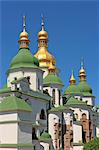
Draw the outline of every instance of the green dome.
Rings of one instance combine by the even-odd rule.
[[[69,85],[66,89],[64,93],[64,95],[69,94],[80,94],[80,91],[78,87],[76,86],[78,85]]]
[[[44,85],[49,84],[58,84],[63,86],[63,84],[60,78],[54,74],[53,73],[49,73],[43,80],[43,83]]]
[[[39,67],[39,61],[34,55],[33,60],[34,64]]]
[[[92,94],[92,90],[90,86],[88,85],[86,81],[80,81],[78,85],[77,86],[82,94],[84,94],[88,93],[88,96],[90,94],[91,95]]]
[[[20,48],[18,53],[12,60],[10,65],[10,69],[14,69],[22,67],[27,67],[32,68],[37,67],[36,64],[38,63],[36,59],[34,58],[33,57],[29,49],[30,48]]]
[[[48,133],[44,131],[41,135],[40,138],[41,139],[51,139],[51,135]]]
[[[80,105],[78,106],[82,105],[86,105],[86,103],[73,97],[70,97],[65,105],[67,106],[74,105]]]

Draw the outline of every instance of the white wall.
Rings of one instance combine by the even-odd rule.
[[[18,140],[17,141],[18,131],[18,127],[17,123],[10,123],[6,124],[0,124],[0,143],[4,144],[2,143],[6,144],[7,143],[11,144],[9,143],[13,144],[17,144]]]
[[[7,78],[7,83],[8,87],[11,87],[11,83],[14,79],[16,76],[18,80],[19,78],[24,77],[23,72],[22,71],[19,71],[10,73],[9,74]]]
[[[82,114],[85,113],[88,120],[89,118],[89,113],[87,109],[81,108],[71,108],[74,110],[74,114],[78,114],[78,119],[77,119],[79,122],[82,117]]]
[[[71,113],[69,113],[63,112],[64,120],[64,122],[63,123],[67,125],[70,125],[70,121],[72,120],[71,115]]]
[[[73,124],[73,143],[82,143],[82,126],[81,125]]]
[[[83,150],[83,146],[73,146],[73,150]]]
[[[31,69],[33,70],[29,69],[23,69],[20,71],[18,71],[14,72],[16,71],[9,73],[7,80],[7,83],[8,87],[11,87],[11,83],[14,79],[16,77],[18,79],[24,77],[28,77],[29,75],[30,79],[30,84],[31,82],[30,87],[31,89],[37,91],[38,89],[38,85],[37,81],[39,77],[40,85],[41,91],[42,89],[43,75],[42,71],[37,69]]]
[[[87,100],[87,105],[89,105],[94,106],[95,104],[95,99],[92,97],[82,97],[82,101],[86,102]]]
[[[99,126],[97,127],[96,128],[96,137],[99,137]]]
[[[40,141],[40,146],[41,144],[44,148],[44,150],[50,150],[49,147],[49,143],[41,142]]]
[[[49,134],[51,135],[52,139],[55,139],[55,136],[54,131],[55,133],[54,125],[55,123],[59,123],[59,118],[61,122],[62,118],[62,117],[61,113],[57,113],[59,112],[55,113],[50,113],[48,117],[49,127],[48,126],[49,130]]]
[[[17,113],[15,113],[11,114],[13,113],[9,114],[11,113],[7,114],[0,115],[0,122],[5,121],[12,121],[13,119],[13,121],[17,120],[18,116],[17,117]]]

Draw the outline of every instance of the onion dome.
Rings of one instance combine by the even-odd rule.
[[[27,17],[23,16],[23,31],[21,32],[19,41],[18,41],[20,45],[20,48],[28,48],[28,46],[30,42],[30,40],[28,38],[28,33],[26,31],[26,18]]]
[[[51,60],[54,66],[56,62],[54,56],[48,52],[48,33],[45,31],[44,26],[44,17],[42,17],[42,29],[41,30],[38,34],[38,51],[35,55],[35,56],[39,61],[39,66],[42,67],[47,67],[48,68],[50,64],[50,62]]]
[[[79,82],[79,84],[77,86],[82,94],[85,96],[91,96],[92,94],[92,90],[90,86],[88,85],[86,81],[83,81]]]
[[[82,101],[77,99],[78,98],[70,97],[65,105],[68,106],[78,106],[76,105],[82,106],[86,106],[86,103]]]
[[[42,28],[40,32],[38,32],[38,40],[44,39],[48,40],[48,34],[44,29],[44,17],[42,15]]]
[[[82,60],[81,63],[81,70],[80,68],[79,75],[80,81],[85,81],[86,79],[86,72],[84,68],[84,64]]]
[[[10,71],[11,69],[24,68],[37,68],[38,66],[38,62],[35,58],[35,56],[34,58],[29,49],[30,48],[20,48],[18,53],[12,60],[10,66]]]
[[[52,63],[51,61],[50,64],[50,65],[48,69],[49,71],[48,75],[43,79],[43,85],[46,86],[50,85],[51,84],[57,84],[63,86],[63,83],[59,77],[57,76],[55,70],[56,72],[56,68]]]
[[[80,94],[80,91],[76,84],[76,82],[73,71],[72,70],[72,74],[69,81],[70,83],[70,84],[66,89],[64,93],[64,95],[73,94]]]
[[[51,135],[47,132],[45,131],[41,134],[40,139],[41,140],[45,140],[43,141],[47,140],[51,140]]]
[[[29,42],[28,37],[28,33],[24,30],[26,30],[25,24],[25,20],[23,23],[23,31],[20,35],[20,41],[19,39],[20,47],[20,48],[17,54],[12,60],[10,65],[10,69],[9,70],[20,68],[37,68],[39,66],[39,62],[37,58],[33,57],[33,55],[32,55],[28,46]],[[25,19],[24,17],[23,19]]]
[[[86,71],[85,71],[83,62],[81,62],[81,68],[79,72],[80,81],[78,85],[77,86],[82,94],[86,96],[91,96],[92,94],[92,90],[90,86],[88,84],[86,80]]]

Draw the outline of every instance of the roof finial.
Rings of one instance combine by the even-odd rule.
[[[72,68],[72,76],[74,76],[74,70]]]
[[[41,23],[42,27],[42,30],[44,30],[44,18],[43,14],[41,14],[42,20],[42,25]]]
[[[81,61],[81,69],[84,69],[84,58],[82,56]]]
[[[72,85],[76,84],[76,79],[75,81],[74,72],[72,68],[72,73],[70,79],[69,83],[70,81],[70,85]]]
[[[26,30],[26,16],[23,16],[23,32],[27,31]]]

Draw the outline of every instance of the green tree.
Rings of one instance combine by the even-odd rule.
[[[92,140],[89,142],[85,144],[84,145],[84,149],[82,150],[99,150],[99,138],[94,138],[96,139]]]

